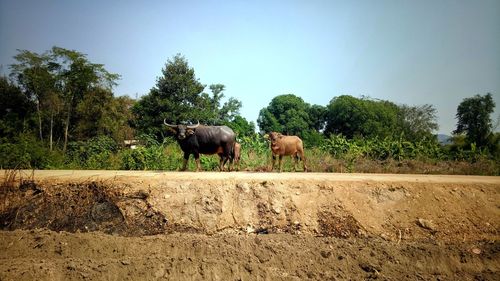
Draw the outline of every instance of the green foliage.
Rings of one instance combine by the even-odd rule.
[[[287,94],[285,95],[280,95],[273,98],[269,105],[261,110],[257,122],[261,131],[262,132],[267,133],[272,131],[276,131],[288,135],[296,135],[302,137],[309,132],[313,130],[319,130],[323,127],[324,121],[325,111],[324,107],[318,106],[316,105],[312,107],[301,98],[291,94]]]
[[[243,136],[240,141],[241,143],[241,161],[242,167],[251,167],[257,170],[266,170],[269,163],[271,157],[269,143],[261,135],[257,134],[247,136]]]
[[[398,108],[395,104],[388,101],[376,100],[365,98],[359,99],[347,95],[343,95],[332,99],[327,107],[327,124],[325,130],[325,134],[341,134],[351,139],[355,137],[371,138],[376,137],[380,138],[391,137],[395,135],[399,135],[398,125]]]
[[[111,102],[113,98],[113,94],[109,91],[102,89],[96,89],[87,93],[78,104],[76,108],[76,114],[79,118],[74,131],[80,140],[89,139],[101,135],[109,135],[113,129],[107,121],[106,115],[111,111]]]
[[[77,118],[74,134],[78,140],[84,140],[104,135],[112,137],[115,141],[120,142],[126,139],[131,139],[133,136],[133,131],[127,122],[133,118],[128,108],[134,103],[127,97],[122,97],[114,98],[112,92],[108,90],[98,88],[88,92],[77,106],[75,114]]]
[[[279,123],[277,119],[273,114],[268,108],[264,108],[260,110],[259,115],[257,121],[257,123],[262,133],[268,133],[273,131],[278,132],[282,132],[283,128]]]
[[[327,109],[325,106],[317,105],[313,104],[309,109],[310,127],[313,130],[318,131],[318,132],[323,130],[325,126],[326,123]]]
[[[479,148],[485,147],[488,143],[488,138],[490,137],[492,126],[492,122],[490,116],[494,110],[495,106],[492,95],[489,93],[484,96],[477,95],[473,97],[465,99],[458,105],[456,117],[458,120],[456,129],[453,134],[458,134],[465,133],[467,137],[466,139],[469,144],[475,143]]]
[[[141,135],[139,138],[141,144],[135,149],[124,149],[119,152],[119,157],[121,160],[121,164],[120,169],[131,170],[177,170],[182,162],[182,158],[183,154],[178,145],[172,138],[165,138],[162,143],[157,142],[154,136],[148,135]]]
[[[227,125],[235,131],[242,146],[241,157],[241,169],[253,171],[268,171],[272,160],[268,140],[255,132],[255,124],[240,116],[241,102],[233,98],[225,99],[223,84],[210,85],[210,93],[203,92],[205,85],[200,83],[184,57],[178,55],[167,62],[155,86],[138,102],[126,97],[114,97],[112,89],[120,75],[107,72],[103,65],[90,62],[85,55],[76,51],[55,47],[41,54],[22,50],[13,58],[17,61],[11,67],[11,81],[0,76],[0,168],[115,169],[150,170],[177,170],[182,166],[183,154],[177,143],[169,137],[162,123],[165,117],[169,123],[196,122],[209,125]],[[324,172],[364,171],[390,172],[399,171],[428,173],[441,164],[444,172],[499,175],[500,171],[500,134],[491,133],[491,121],[489,117],[495,106],[491,94],[465,99],[457,109],[458,123],[453,145],[441,147],[431,132],[437,129],[436,111],[432,105],[412,106],[396,105],[392,102],[347,96],[334,97],[327,107],[307,104],[300,97],[290,94],[274,97],[268,106],[260,110],[258,124],[262,132],[276,131],[290,135],[297,135],[303,138],[308,165],[313,171]],[[218,171],[219,157],[201,155],[201,165],[205,171]],[[121,147],[124,139],[140,139],[140,145],[136,150]],[[284,163],[285,171],[292,171],[292,163],[287,156]],[[188,168],[193,171],[196,165],[191,157]],[[422,169],[415,168],[415,163],[424,164]],[[131,125],[138,128],[138,137]]]
[[[171,61],[170,59],[162,70],[163,76],[159,77],[155,87],[151,89],[150,93],[142,97],[133,107],[133,111],[136,115],[136,125],[139,132],[156,136],[158,140],[164,136],[163,119],[171,123],[178,123],[190,120],[205,120],[206,116],[202,115],[203,110],[208,104],[207,99],[201,95],[205,86],[199,82],[194,73],[194,69],[189,67],[186,59],[178,53]]]
[[[33,102],[29,100],[27,96],[23,94],[20,88],[16,86],[5,77],[0,77],[0,136],[6,137],[11,139],[18,135],[19,133],[27,130],[30,115],[35,111],[35,106]]]
[[[302,132],[302,139],[304,143],[304,146],[308,148],[315,147],[319,147],[324,144],[323,143],[325,139],[324,135],[321,133],[315,130],[311,130],[307,131]]]
[[[112,169],[117,168],[113,162],[113,154],[117,152],[118,147],[115,141],[111,138],[107,136],[99,136],[91,139],[87,142],[80,141],[76,142],[71,142],[68,144],[67,157],[67,164],[71,167],[89,169]]]
[[[221,107],[221,101],[224,97],[223,91],[225,90],[225,86],[221,84],[214,84],[209,87],[212,92],[212,97],[205,96],[205,99],[208,104],[208,107],[203,107],[206,117],[203,119],[207,125],[218,125],[229,122],[233,120],[237,117],[242,117],[239,115],[239,111],[242,105],[240,101],[232,97],[230,97]]]
[[[212,96],[202,92],[206,86],[201,84],[195,75],[194,69],[189,67],[187,60],[178,53],[172,60],[168,60],[165,66],[162,70],[163,75],[157,79],[156,86],[152,88],[149,94],[144,96],[134,105],[132,110],[136,116],[135,123],[137,129],[141,133],[153,135],[158,141],[168,135],[163,124],[164,118],[170,123],[175,124],[200,121],[200,123],[210,125],[219,125],[232,121],[239,113],[241,106],[241,102],[236,99],[231,98],[221,106],[221,102],[224,96],[224,85],[218,84],[211,85]]]
[[[399,116],[398,118],[401,122],[401,127],[402,131],[407,139],[412,140],[419,140],[425,138],[432,138],[432,132],[438,129],[437,118],[437,111],[433,105],[425,104],[420,106],[411,106],[403,105],[399,106]]]
[[[253,122],[249,122],[243,117],[238,115],[234,117],[234,118],[231,122],[227,122],[224,124],[233,129],[237,136],[237,140],[243,137],[249,137],[254,135],[255,133],[255,125]]]
[[[325,141],[322,147],[323,150],[327,151],[336,158],[357,159],[362,157],[377,160],[395,159],[400,161],[406,159],[442,159],[444,156],[444,152],[438,143],[432,139],[423,139],[416,142],[411,142],[407,141],[402,137],[395,139],[388,138],[380,139],[376,138],[370,139],[355,138],[357,139],[349,139],[341,135],[331,135]]]
[[[87,96],[105,91],[110,92],[120,75],[110,73],[104,69],[102,64],[91,63],[83,53],[58,47],[54,47],[49,51],[39,54],[25,50],[20,50],[14,58],[17,62],[10,66],[12,76],[22,90],[27,99],[36,105],[36,117],[31,117],[37,120],[37,125],[38,136],[41,141],[48,141],[51,151],[55,139],[64,139],[63,152],[69,140],[77,141],[101,134],[91,126],[101,126],[101,120],[95,120],[103,110],[107,110],[105,105],[110,99],[101,102],[89,101]],[[80,116],[73,115],[78,107]],[[85,117],[98,115],[86,121]],[[104,103],[103,108],[99,108]],[[83,100],[87,101],[80,104]]]
[[[26,169],[45,168],[49,166],[51,159],[51,153],[47,148],[43,147],[41,142],[40,142],[31,134],[20,134],[10,141],[5,138],[0,138],[0,168],[5,169]]]

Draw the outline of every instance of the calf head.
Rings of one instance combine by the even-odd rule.
[[[187,138],[195,134],[195,131],[198,126],[199,126],[199,122],[195,125],[176,125],[168,124],[164,118],[164,124],[175,131],[177,139],[180,140],[182,140]]]
[[[270,132],[269,134],[269,138],[272,144],[274,144],[280,140],[283,136],[281,133],[275,132]]]

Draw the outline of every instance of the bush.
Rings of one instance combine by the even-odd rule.
[[[159,143],[153,138],[147,136],[143,136],[141,142],[148,145],[141,145],[135,149],[125,149],[119,152],[121,163],[120,169],[133,170],[175,170],[179,167],[179,163],[182,163],[182,153],[176,143],[170,138],[166,138],[163,143]]]
[[[51,158],[51,154],[48,148],[45,148],[42,143],[30,134],[22,133],[11,141],[4,139],[0,139],[0,167],[6,169],[41,169],[45,168],[49,165]]]
[[[68,146],[66,158],[66,163],[69,167],[77,169],[83,168],[84,169],[112,169],[117,167],[113,160],[116,158],[112,157],[117,151],[117,144],[111,137],[105,136],[99,136],[93,138],[86,142],[81,141],[68,143]]]

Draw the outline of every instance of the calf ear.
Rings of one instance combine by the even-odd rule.
[[[284,137],[283,136],[280,132],[278,135],[278,139],[279,137],[280,139]]]

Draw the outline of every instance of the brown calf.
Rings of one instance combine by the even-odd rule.
[[[304,172],[307,172],[306,160],[305,158],[302,140],[296,136],[287,136],[280,133],[274,132],[270,132],[269,136],[271,143],[272,158],[273,158],[272,162],[271,171],[273,170],[275,162],[276,156],[277,154],[279,157],[279,171],[282,172],[282,160],[283,156],[288,155],[295,158],[294,167],[294,171],[296,170],[296,166],[299,158],[299,156],[303,163]]]

